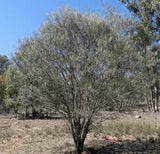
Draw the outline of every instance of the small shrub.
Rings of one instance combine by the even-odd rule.
[[[27,130],[28,128],[29,130],[30,126],[29,124],[25,124],[24,126]]]

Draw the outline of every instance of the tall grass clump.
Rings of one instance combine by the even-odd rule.
[[[150,125],[143,122],[139,122],[119,121],[112,121],[114,122],[110,122],[103,125],[98,125],[96,128],[95,126],[93,131],[96,133],[103,133],[103,135],[108,136],[119,137],[117,138],[124,136],[132,136],[136,138],[138,137],[142,138],[146,138],[148,136],[156,136],[157,134],[157,128],[154,127]]]

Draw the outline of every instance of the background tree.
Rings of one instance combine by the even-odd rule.
[[[160,29],[160,5],[159,0],[120,0],[122,1],[122,3],[126,4],[127,8],[132,12],[135,19],[135,28],[132,35],[134,40],[137,47],[137,54],[139,54],[139,68],[141,73],[139,75],[142,80],[141,82],[144,88],[144,96],[145,94],[147,100],[151,99],[153,110],[154,112],[160,110],[158,109],[159,93],[159,87],[160,59],[159,41]],[[147,96],[151,96],[148,99]]]
[[[109,41],[110,48],[108,54],[107,52],[108,57],[108,61],[110,61],[110,65],[112,69],[112,75],[113,79],[110,85],[112,90],[110,96],[111,96],[112,108],[119,111],[128,110],[133,109],[133,106],[143,100],[141,96],[141,88],[137,85],[139,85],[139,81],[137,81],[137,69],[139,64],[138,61],[138,57],[139,58],[136,51],[136,46],[131,36],[132,36],[132,31],[134,28],[134,21],[130,20],[130,19],[120,15],[113,9],[111,9],[107,15],[106,19],[108,23],[112,28],[112,38],[110,42]]]
[[[5,80],[4,73],[7,68],[8,64],[9,66],[9,61],[7,57],[5,56],[1,56],[0,54],[0,100],[1,110],[4,110],[5,106],[4,104],[5,92]]]
[[[23,77],[22,77],[20,72],[17,69],[15,65],[10,65],[6,71],[4,75],[5,77],[5,105],[7,109],[7,110],[12,111],[13,109],[14,113],[17,113],[22,103],[21,104],[22,100],[18,97],[18,91],[21,91],[21,87],[23,87],[22,81]],[[22,101],[25,102],[25,100]]]

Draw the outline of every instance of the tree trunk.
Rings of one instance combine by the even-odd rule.
[[[155,100],[154,91],[152,89],[152,106],[153,112],[156,112],[155,104]]]
[[[75,146],[77,153],[77,154],[81,154],[83,152],[84,144],[89,128],[90,124],[90,119],[88,119],[86,123],[85,119],[83,119],[83,123],[80,119],[81,118],[76,118],[78,119],[73,119],[70,121],[72,132],[72,134]]]
[[[148,111],[152,110],[151,109],[151,105],[148,97],[146,93],[145,96],[145,103],[146,101]]]
[[[74,127],[72,133],[74,141],[75,146],[77,153],[77,154],[81,154],[83,152],[85,137],[86,139],[86,134],[85,136],[81,134],[84,134],[84,132],[81,128],[81,127],[74,128],[76,127]],[[76,125],[72,125],[74,126]]]
[[[79,138],[78,138],[74,141],[77,152],[77,154],[81,154],[83,151],[84,145],[84,141],[86,140]]]
[[[156,86],[154,86],[154,88],[152,90],[152,104],[153,112],[155,112],[159,111],[158,101],[159,97],[158,99],[159,95],[158,90]]]
[[[156,110],[159,111],[159,94],[158,87],[155,87],[155,100]]]
[[[26,106],[26,117],[29,117],[29,113],[28,106]]]
[[[32,109],[32,117],[35,118],[37,117],[37,113],[33,105],[32,107],[31,105]]]

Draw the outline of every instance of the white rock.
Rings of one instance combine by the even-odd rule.
[[[135,118],[138,118],[136,119],[141,118],[142,118],[141,115],[136,115]]]

